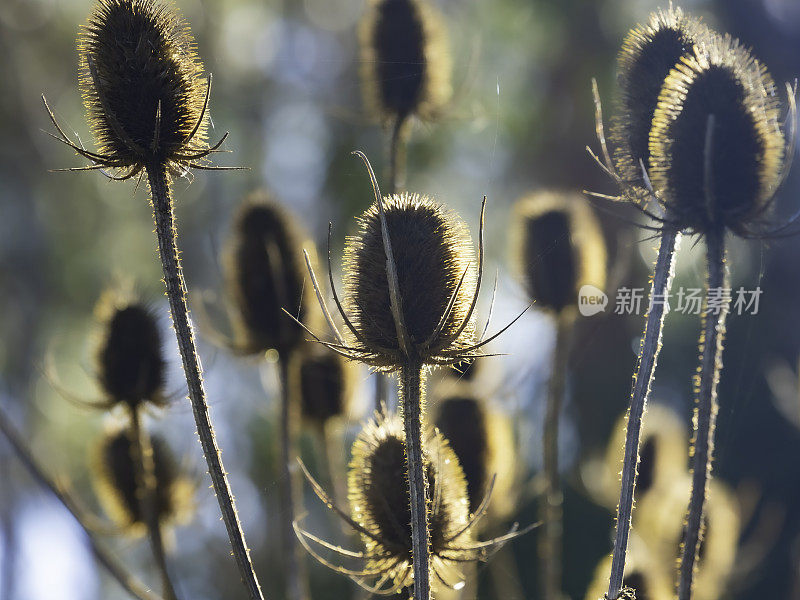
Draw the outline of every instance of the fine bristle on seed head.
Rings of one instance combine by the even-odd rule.
[[[746,234],[769,207],[782,175],[784,161],[785,139],[779,119],[779,103],[773,82],[766,70],[738,41],[726,36],[716,36],[690,57],[684,57],[669,74],[661,91],[650,134],[651,181],[667,211],[667,216],[679,228],[701,233],[727,228],[738,234]]]
[[[120,529],[128,535],[135,536],[142,535],[146,528],[141,501],[141,495],[137,488],[137,472],[134,464],[132,444],[129,431],[123,427],[107,431],[94,449],[91,458],[91,464],[94,477],[93,482],[99,501],[108,515]],[[178,465],[164,439],[156,435],[151,438],[156,485],[155,490],[155,512],[159,521],[163,524],[184,520],[192,510],[193,486],[187,478],[181,476]]]
[[[188,26],[169,5],[152,0],[99,0],[79,36],[80,75],[79,82],[91,127],[103,154],[111,158],[113,165],[122,168],[146,167],[150,165],[170,165],[183,162],[181,156],[195,153],[203,148],[208,120],[204,111],[207,83],[201,79],[202,67]]]
[[[361,74],[365,103],[372,114],[384,120],[403,119],[413,114],[425,119],[436,118],[451,97],[451,64],[445,28],[437,11],[424,0],[372,0],[360,26]]]
[[[343,357],[330,350],[314,345],[308,345],[303,353],[298,356],[300,408],[303,419],[308,423],[321,426],[331,419],[348,415],[352,388],[352,369]]]
[[[225,257],[225,268],[229,294],[235,308],[234,322],[236,347],[243,352],[253,354],[275,349],[281,354],[287,354],[304,342],[305,336],[303,329],[285,313],[284,309],[304,323],[308,323],[315,307],[310,297],[314,291],[305,283],[306,267],[302,252],[305,248],[313,260],[316,255],[312,242],[304,238],[292,216],[264,192],[255,192],[246,198],[235,217],[232,236]]]
[[[474,315],[470,315],[470,308],[476,291],[477,269],[472,243],[466,225],[454,212],[423,196],[405,193],[384,198],[383,202],[387,227],[397,271],[402,315],[412,350],[423,363],[434,364],[448,354],[471,345],[474,334]],[[360,226],[357,234],[347,239],[345,250],[345,294],[349,315],[361,339],[352,341],[364,355],[363,361],[376,368],[388,371],[399,369],[405,362],[390,305],[390,292],[379,209],[375,202],[358,220]],[[434,335],[455,293],[455,300],[439,334]],[[424,345],[433,337],[430,346]]]
[[[702,44],[712,34],[700,21],[686,14],[678,7],[665,10],[661,9],[651,15],[647,24],[639,25],[630,31],[624,41],[618,57],[618,114],[612,122],[610,137],[614,150],[614,161],[619,174],[628,185],[627,193],[644,194],[645,184],[642,174],[640,160],[649,171],[650,165],[649,134],[660,91],[668,74],[681,58],[691,53],[697,44]]]
[[[161,335],[156,318],[152,311],[142,303],[113,291],[105,293],[99,302],[96,312],[102,324],[101,335],[96,354],[98,378],[104,392],[112,402],[123,402],[134,408],[145,402],[163,406],[167,400],[165,392],[166,368],[163,352]]]
[[[407,578],[396,583],[408,583],[412,548],[410,508],[402,421],[395,416],[369,422],[354,443],[348,478],[348,484],[352,518],[378,539],[361,534],[369,555],[382,557],[374,561],[386,565],[386,555],[401,561],[392,572],[394,577]],[[453,543],[460,547],[468,545],[473,539],[469,528],[454,541],[449,540],[467,525],[469,517],[466,484],[457,458],[444,438],[437,431],[426,440],[423,450],[430,504],[429,527],[431,555],[438,561],[447,561],[441,554]]]
[[[579,289],[584,285],[591,285],[603,290],[606,278],[606,251],[604,239],[598,222],[591,208],[580,194],[569,192],[544,191],[531,194],[518,201],[514,214],[514,234],[512,240],[515,258],[529,295],[537,308],[547,309],[559,313],[568,308],[577,306]]]

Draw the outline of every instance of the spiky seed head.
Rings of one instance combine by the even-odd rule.
[[[648,23],[637,26],[629,32],[624,41],[618,57],[618,114],[612,122],[610,137],[614,150],[614,163],[620,175],[630,187],[627,191],[633,194],[643,195],[645,187],[640,162],[650,171],[649,135],[660,92],[667,75],[683,56],[690,55],[697,44],[703,44],[712,34],[700,21],[686,14],[677,6],[651,14]]]
[[[202,69],[189,28],[170,5],[152,0],[99,0],[79,36],[78,45],[80,60],[80,87],[92,130],[104,154],[111,158],[115,166],[122,168],[144,167],[155,164],[168,165],[185,162],[181,157],[202,150],[206,132],[207,120],[204,110],[207,83],[201,79]]]
[[[512,239],[515,257],[530,298],[535,302],[536,307],[560,313],[565,309],[577,306],[579,289],[584,285],[592,285],[602,290],[605,286],[606,272],[606,250],[603,235],[593,211],[582,196],[574,192],[543,191],[530,194],[518,201],[513,214],[514,235]]]
[[[403,427],[399,416],[368,422],[354,443],[348,477],[348,491],[353,519],[378,539],[362,534],[369,556],[375,557],[367,567],[386,564],[395,560],[401,561],[392,571],[392,577],[409,578],[412,552],[411,521]],[[451,545],[464,546],[473,540],[470,528],[453,541],[448,541],[467,525],[469,517],[466,484],[457,458],[447,442],[439,433],[435,432],[424,442],[423,455],[430,503],[429,528],[432,570],[437,570],[446,559],[443,555]],[[410,581],[394,579],[396,583],[408,585]]]
[[[471,345],[474,334],[474,319],[469,310],[476,291],[477,269],[472,243],[465,223],[452,211],[424,196],[404,193],[383,198],[385,216],[397,272],[402,313],[413,354],[424,364],[436,364],[453,360],[454,353]],[[378,204],[374,203],[358,220],[359,230],[355,236],[348,237],[345,248],[345,286],[346,306],[361,340],[355,339],[351,342],[363,356],[362,360],[380,370],[391,371],[399,369],[405,362],[390,305],[390,292]],[[455,301],[438,335],[434,335],[454,293]]]
[[[147,530],[141,503],[142,497],[137,484],[137,469],[134,462],[133,447],[128,428],[116,428],[106,432],[93,450],[90,460],[93,474],[93,483],[99,500],[105,511],[118,527],[128,535],[140,536]],[[155,511],[160,523],[167,524],[182,521],[191,513],[193,506],[193,484],[182,475],[168,445],[162,437],[155,435],[150,440],[153,453],[155,484]]]
[[[373,114],[385,121],[403,119],[413,114],[425,119],[435,118],[451,98],[451,64],[445,28],[437,11],[424,0],[372,0],[360,25],[361,75],[365,104]]]
[[[352,369],[345,359],[334,352],[316,345],[310,345],[298,356],[299,380],[299,388],[301,404],[300,408],[303,419],[311,424],[321,425],[334,418],[347,415],[352,391]]]
[[[116,291],[110,291],[102,296],[96,311],[102,324],[101,335],[96,354],[98,378],[104,391],[113,403],[123,402],[134,408],[145,402],[163,406],[167,400],[165,392],[166,366],[163,354],[162,339],[156,318],[151,309],[142,303]]]
[[[728,228],[738,234],[745,234],[767,209],[781,178],[784,160],[785,141],[779,118],[779,104],[772,79],[762,65],[737,41],[727,36],[716,36],[691,56],[682,58],[666,79],[660,95],[650,134],[651,172],[652,184],[666,207],[668,215],[679,228],[701,233]]]
[[[234,321],[236,347],[246,354],[261,353],[274,348],[282,355],[288,354],[306,339],[301,327],[285,313],[284,309],[306,324],[314,308],[311,298],[313,291],[305,282],[306,268],[302,252],[305,247],[313,259],[315,252],[312,242],[302,235],[296,222],[287,211],[264,192],[258,191],[247,197],[239,209],[234,222],[232,234],[224,260],[229,295],[235,308]]]
[[[457,456],[465,476],[471,514],[475,512],[483,500],[492,477],[496,476],[488,511],[491,516],[501,518],[509,515],[513,510],[517,496],[515,492],[517,471],[514,448],[513,429],[507,417],[490,408],[486,401],[473,396],[464,395],[447,397],[439,401],[435,424]]]

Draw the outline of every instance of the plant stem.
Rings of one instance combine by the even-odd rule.
[[[543,599],[548,600],[557,600],[561,596],[562,556],[562,503],[563,497],[559,479],[558,454],[558,432],[559,420],[565,389],[566,370],[569,351],[569,340],[573,322],[573,315],[562,312],[556,315],[556,338],[546,406],[543,440],[543,457],[545,480],[544,501],[542,507],[542,519],[544,527],[539,546],[543,591]]]
[[[92,551],[96,559],[123,588],[132,596],[141,600],[161,600],[160,596],[152,592],[132,574],[128,571],[126,567],[111,554],[101,546],[94,536],[93,530],[88,523],[88,518],[76,502],[51,478],[47,475],[33,455],[22,436],[15,428],[4,412],[0,408],[0,430],[9,441],[19,459],[31,474],[40,484],[49,489],[73,516],[84,531],[87,537]]]
[[[291,380],[290,371],[291,356],[282,353],[279,363],[281,395],[280,420],[281,467],[280,490],[282,524],[281,530],[283,554],[285,560],[286,594],[287,600],[305,600],[308,596],[305,574],[302,567],[302,559],[294,530],[296,480],[291,467],[294,463],[298,423],[296,414],[297,404],[294,392],[296,388]]]
[[[136,407],[130,407],[130,429],[131,451],[136,477],[136,494],[147,529],[154,560],[162,576],[162,590],[165,600],[176,600],[177,598],[167,567],[166,557],[159,520],[156,507],[156,489],[157,485],[153,449],[149,436],[142,426],[140,409]]]
[[[707,304],[702,318],[703,326],[699,342],[700,358],[700,367],[695,379],[694,435],[692,442],[692,487],[688,510],[685,535],[679,569],[678,592],[679,600],[691,599],[694,570],[703,536],[703,513],[713,461],[714,435],[718,409],[717,396],[717,387],[722,367],[723,344],[729,301],[727,296],[720,295],[721,305],[713,310]],[[714,231],[706,235],[708,269],[706,303],[713,290],[722,291],[726,286],[724,231]]]
[[[263,596],[253,567],[226,473],[211,422],[203,385],[199,360],[195,347],[193,330],[189,320],[185,286],[177,245],[173,204],[166,166],[162,164],[150,165],[147,171],[151,192],[156,231],[167,294],[197,429],[203,451],[241,578],[247,589],[251,600],[263,600]]]
[[[413,588],[414,600],[430,600],[429,563],[429,535],[427,518],[428,496],[426,477],[423,464],[422,441],[422,403],[424,398],[422,365],[410,360],[400,371],[400,393],[406,444],[406,453],[411,513],[412,555],[414,582]]]
[[[627,423],[625,449],[611,570],[607,596],[609,600],[617,600],[622,589],[628,541],[630,530],[635,486],[639,457],[639,445],[642,420],[661,346],[662,329],[666,311],[666,300],[670,288],[674,266],[674,255],[679,233],[676,229],[669,227],[663,230],[650,293],[651,305],[648,312],[633,385]]]

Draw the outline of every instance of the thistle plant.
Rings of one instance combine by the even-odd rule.
[[[304,262],[300,249],[304,245],[311,247],[303,238],[296,223],[284,209],[264,192],[255,192],[245,199],[236,216],[232,235],[224,259],[229,294],[233,305],[234,338],[232,345],[235,352],[263,357],[269,351],[277,351],[280,376],[280,450],[282,475],[279,481],[282,514],[281,529],[283,555],[286,566],[286,583],[287,597],[293,600],[308,598],[307,579],[301,554],[292,527],[300,479],[291,467],[295,458],[299,425],[301,395],[299,373],[292,373],[292,366],[305,341],[302,328],[283,313],[290,310],[295,317],[312,322],[314,305],[309,300],[310,291],[305,291]]]
[[[405,193],[383,198],[377,180],[365,155],[356,151],[368,168],[376,202],[359,218],[359,233],[346,241],[345,256],[346,311],[341,304],[330,274],[334,301],[347,329],[345,338],[339,331],[324,302],[312,269],[312,280],[325,315],[336,341],[324,342],[312,332],[315,339],[344,356],[364,363],[381,372],[398,372],[407,461],[408,487],[411,509],[412,555],[415,600],[428,600],[430,596],[430,542],[427,513],[429,499],[423,462],[422,441],[425,412],[425,376],[427,367],[451,364],[480,355],[481,348],[511,325],[485,340],[475,342],[474,313],[480,288],[483,259],[483,205],[481,211],[481,228],[477,270],[472,259],[473,250],[466,227],[455,214],[426,197]]]
[[[565,391],[569,348],[576,315],[579,291],[585,284],[604,289],[606,274],[606,250],[599,224],[583,198],[576,194],[556,192],[538,192],[521,199],[515,208],[513,221],[517,229],[515,258],[523,277],[529,297],[537,307],[552,314],[555,321],[556,337],[546,405],[543,438],[543,454],[545,485],[542,513],[544,528],[539,551],[544,599],[555,600],[561,596],[562,528],[562,496],[558,464],[558,427]]]
[[[113,179],[122,180],[147,175],[166,290],[200,440],[240,574],[251,598],[262,598],[212,427],[186,301],[186,292],[176,241],[176,229],[170,177],[184,174],[190,169],[219,169],[208,164],[207,158],[220,148],[226,136],[210,147],[206,142],[210,80],[202,82],[202,66],[186,23],[170,8],[153,0],[99,0],[79,37],[80,73],[79,81],[91,128],[100,148],[97,152],[88,150],[68,138],[45,103],[57,133],[53,136],[90,161],[90,165],[69,170],[100,170]]]

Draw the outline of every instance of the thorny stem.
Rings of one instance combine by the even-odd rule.
[[[185,286],[177,246],[173,204],[166,166],[162,164],[155,164],[146,168],[151,191],[155,225],[167,294],[197,429],[203,451],[240,575],[252,600],[263,600],[263,596],[252,564],[232,493],[211,422],[203,385],[199,360],[195,347],[193,330],[189,320]]]
[[[302,558],[293,526],[295,519],[295,499],[298,480],[290,467],[294,463],[298,424],[296,415],[297,405],[293,397],[294,386],[290,376],[290,356],[282,355],[279,361],[281,395],[280,418],[280,443],[281,471],[280,486],[281,518],[282,524],[281,528],[282,544],[286,573],[286,596],[288,600],[304,600],[309,597],[305,578],[302,566]]]
[[[706,307],[702,318],[703,326],[699,342],[700,364],[695,380],[694,436],[692,442],[692,487],[686,523],[685,538],[679,567],[678,600],[691,600],[693,577],[703,533],[703,512],[712,466],[715,428],[718,409],[717,396],[717,386],[722,368],[723,341],[729,304],[729,298],[722,295],[726,284],[724,231],[715,231],[706,235],[708,270]],[[708,305],[708,297],[718,293],[720,305],[712,307]]]
[[[427,518],[428,496],[422,450],[422,403],[424,395],[422,365],[409,360],[400,373],[400,391],[403,421],[406,441],[406,453],[411,512],[412,548],[413,576],[414,574],[413,596],[414,600],[430,600],[430,576],[429,535]]]
[[[9,441],[19,459],[31,474],[40,484],[49,489],[73,516],[84,531],[88,539],[92,552],[97,560],[122,587],[132,596],[140,600],[161,600],[160,596],[150,591],[149,587],[140,582],[127,568],[110,553],[100,545],[95,538],[91,527],[88,523],[88,517],[74,500],[49,476],[44,471],[28,447],[22,435],[18,432],[4,412],[0,408],[0,430]]]
[[[156,565],[162,575],[162,590],[165,600],[176,600],[177,598],[168,570],[161,529],[156,507],[156,489],[157,485],[153,449],[149,436],[142,426],[140,409],[136,407],[130,407],[130,429],[131,451],[136,479],[136,494],[147,529],[151,547]]]
[[[564,397],[566,372],[569,349],[569,340],[573,322],[573,316],[562,312],[556,315],[556,337],[552,368],[550,376],[545,416],[543,442],[543,456],[545,480],[545,489],[542,510],[543,534],[540,538],[540,554],[544,600],[557,600],[561,595],[562,555],[562,505],[563,497],[559,479],[558,454],[558,434],[559,418]]]
[[[674,264],[674,256],[679,233],[675,228],[667,227],[663,231],[650,294],[650,307],[648,311],[642,343],[633,385],[627,424],[625,450],[611,569],[607,596],[609,600],[618,600],[622,587],[633,505],[634,493],[639,457],[639,445],[642,420],[661,344],[662,328],[666,312],[666,299],[670,288]]]

